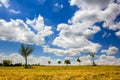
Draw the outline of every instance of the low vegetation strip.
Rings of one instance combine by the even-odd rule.
[[[23,67],[0,67],[0,80],[120,80],[120,66],[33,66],[33,67],[26,69]]]

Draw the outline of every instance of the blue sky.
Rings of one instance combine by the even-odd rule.
[[[79,64],[74,59],[78,57],[82,60],[81,64],[85,65],[87,64],[91,64],[91,59],[88,53],[96,53],[95,61],[99,64],[116,64],[116,65],[120,64],[120,0],[0,0],[0,59],[1,63],[3,59],[12,59],[13,62],[16,63],[16,61],[24,63],[23,57],[22,57],[18,51],[21,43],[29,44],[33,46],[35,48],[33,53],[29,56],[29,60],[28,60],[30,64],[35,63],[47,64],[47,60],[51,60],[53,64],[57,64],[58,59],[59,60],[63,61],[67,58],[71,59],[73,65],[74,64]]]

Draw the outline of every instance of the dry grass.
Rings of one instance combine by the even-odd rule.
[[[120,80],[120,66],[34,66],[34,67],[27,69],[22,68],[24,67],[0,67],[0,80]]]

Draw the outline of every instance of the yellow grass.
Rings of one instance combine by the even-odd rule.
[[[22,68],[24,67],[0,67],[0,80],[120,80],[120,66],[34,66],[34,67],[27,69]]]

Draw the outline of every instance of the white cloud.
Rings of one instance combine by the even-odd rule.
[[[86,10],[80,10],[76,11],[74,15],[71,20],[72,23],[84,22],[88,22],[92,24],[97,21],[99,21],[99,16],[97,16],[101,13],[95,13],[99,11],[97,10],[88,10],[84,9]]]
[[[8,22],[2,19],[0,19],[0,27],[1,25],[0,30],[0,39],[2,40],[6,40],[10,41],[19,42],[31,44],[41,45],[44,44],[45,40],[45,36],[46,37],[53,33],[51,30],[51,26],[47,26],[43,23],[41,22],[44,22],[42,17],[41,16],[37,16],[39,17],[34,19],[35,20],[29,20],[29,18],[26,22],[26,23],[22,20],[19,19],[15,20],[11,20]],[[34,27],[32,28],[35,29],[37,28],[37,33],[36,33],[28,26]],[[29,26],[28,25],[29,23]]]
[[[103,55],[105,54],[98,56],[95,58],[95,63],[98,65],[120,65],[119,59],[120,61],[120,59],[115,57],[116,56]],[[92,65],[92,61],[90,56],[89,55],[85,56],[82,56],[78,58],[81,60],[81,63],[79,64],[84,65]]]
[[[116,36],[120,37],[120,30],[114,34],[116,34]]]
[[[12,9],[8,11],[12,12],[11,13],[19,14],[20,12],[21,11],[16,11]]]
[[[72,56],[79,55],[81,51],[82,52],[96,52],[100,49],[101,45],[90,41],[88,39],[94,36],[94,34],[95,34],[101,30],[100,27],[96,26],[92,24],[91,24],[90,20],[88,21],[81,22],[77,22],[70,24],[63,24],[65,23],[58,24],[57,29],[59,32],[58,36],[53,40],[52,44],[59,47],[64,48],[64,50],[62,49],[48,48],[46,49],[45,47],[45,52],[51,53],[55,53],[57,55]],[[74,50],[74,52],[70,51],[73,50]],[[71,20],[72,22],[72,19]]]
[[[98,22],[105,21],[104,26],[104,27],[108,27],[108,28],[113,30],[117,28],[120,28],[118,27],[119,23],[115,24],[114,21],[117,16],[120,12],[120,7],[119,9],[120,5],[114,3],[110,3],[106,9],[104,10],[94,9],[90,10],[92,9],[88,10],[90,9],[84,9],[82,10],[80,9],[77,11],[76,12],[70,21],[73,23],[82,22],[87,22],[85,21],[92,23],[90,24],[95,24],[93,23]]]
[[[104,55],[100,55],[99,57],[95,62],[99,65],[120,65],[119,58],[117,58],[114,56]]]
[[[70,5],[75,5],[79,7],[79,8],[86,9],[103,9],[107,7],[111,1],[112,0],[70,0]]]
[[[106,53],[107,52],[106,48],[105,50],[101,50],[101,53]]]
[[[54,6],[59,8],[63,8],[63,7],[62,3],[60,6],[58,3],[55,3]]]
[[[70,25],[66,24],[59,24],[57,28],[58,31],[60,31],[59,35],[55,38],[52,44],[57,46],[60,47],[64,48],[70,50],[68,49],[73,49],[80,52],[80,51],[82,52],[86,51],[91,52],[97,52],[97,50],[102,46],[96,43],[94,43],[88,40],[87,38],[89,38],[99,31],[100,31],[100,28],[96,26],[93,26],[89,27],[85,24],[83,23],[79,23],[77,24]]]
[[[114,0],[70,0],[71,7],[72,5],[76,5],[79,9],[79,10],[75,12],[74,16],[68,21],[71,23],[75,23],[73,24],[81,22],[87,22],[91,23],[92,26],[95,22],[99,22],[104,21],[103,27],[107,28],[111,30],[120,30],[120,22],[114,22],[114,21],[116,18],[118,14],[119,16],[120,12],[120,8],[119,1],[116,2],[118,3],[114,3]],[[116,31],[116,35],[119,36],[119,32],[117,33]]]
[[[114,21],[119,13],[120,13],[120,5],[118,4],[113,3],[109,4],[108,8],[105,10],[104,10],[102,15],[100,16],[104,19],[101,19],[105,21],[104,26],[104,27],[108,27],[109,29],[114,30],[118,29],[120,24],[118,21],[118,23],[114,23]],[[113,14],[113,12],[114,12],[114,13]]]
[[[9,0],[0,0],[0,4],[7,8],[11,5],[9,5]]]
[[[81,36],[78,37],[74,36],[73,38],[69,37],[65,37],[65,35],[63,38],[63,34],[62,36],[60,36],[54,40],[53,44],[58,46],[59,47],[65,48],[66,49],[61,49],[46,47],[47,46],[43,47],[44,52],[51,53],[53,53],[59,56],[75,56],[80,55],[81,52],[97,52],[100,48],[102,46],[96,43],[94,43],[92,42],[87,40],[85,37]]]
[[[88,55],[86,56],[82,56],[78,58],[81,60],[80,65],[92,65],[91,57]]]
[[[57,26],[57,30],[60,31],[60,35],[63,35],[67,37],[67,36],[70,37],[71,36],[72,37],[76,36],[74,37],[79,36],[84,36],[85,38],[89,38],[96,33],[100,31],[100,28],[96,26],[93,26],[89,23],[85,22],[83,23],[78,23],[70,25],[68,24],[60,24]]]
[[[114,46],[111,46],[107,49],[109,50],[103,50],[100,52],[105,53],[109,55],[114,54],[116,54],[117,53],[119,49],[118,48]]]
[[[115,56],[111,56],[102,54],[103,55],[97,56],[95,58],[95,63],[98,65],[120,65],[120,60],[119,62],[120,58],[116,58]],[[79,59],[81,60],[80,65],[92,65],[92,60],[90,56],[88,55],[86,56],[80,56]],[[78,62],[74,62],[74,64],[79,65]],[[75,57],[75,59],[76,59],[76,58]]]
[[[57,55],[58,56],[75,56],[80,54],[80,51],[77,49],[73,49],[73,48],[66,50],[61,49],[49,48],[51,47],[44,46],[43,48],[44,52],[51,53],[53,53]]]
[[[52,44],[57,46],[60,47],[65,48],[63,49],[70,50],[72,48],[78,50],[76,51],[85,52],[83,51],[92,52],[97,52],[101,46],[102,45],[92,42],[89,40],[87,40],[95,35],[93,34],[95,34],[101,30],[99,26],[97,26],[93,25],[97,22],[101,22],[104,21],[104,22],[103,26],[109,29],[114,30],[119,29],[119,23],[114,23],[114,21],[119,13],[120,13],[120,5],[118,3],[114,3],[113,0],[70,0],[70,4],[73,5],[77,5],[79,9],[75,13],[73,17],[68,21],[71,24],[64,24],[62,23],[57,26],[57,30],[60,32],[58,36],[54,39]],[[106,34],[102,36],[110,36],[110,34],[106,35]],[[111,54],[113,53],[107,52]],[[117,33],[116,33],[117,35],[119,34]]]

